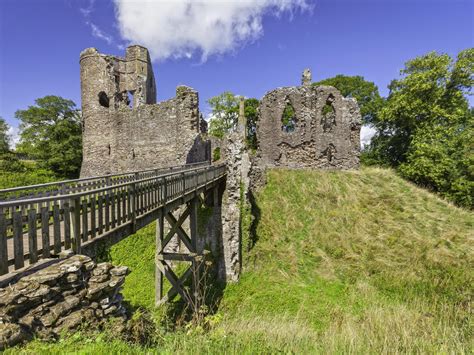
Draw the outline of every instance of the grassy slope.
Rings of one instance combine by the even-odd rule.
[[[269,183],[257,199],[260,215],[257,227],[258,239],[254,248],[246,256],[245,270],[241,282],[226,288],[218,313],[213,319],[216,324],[209,332],[194,331],[186,335],[185,330],[171,333],[159,329],[158,344],[153,348],[165,352],[258,352],[279,350],[297,352],[411,352],[468,352],[472,350],[472,326],[469,317],[473,279],[473,214],[455,207],[397,177],[391,171],[379,169],[364,169],[359,172],[272,171],[269,176]],[[132,305],[151,308],[153,303],[153,226],[150,226],[112,248],[111,255],[113,262],[128,265],[133,269],[124,288],[125,297]],[[23,350],[34,352],[80,351],[86,353],[139,352],[145,349],[118,341],[109,341],[109,336],[87,337],[77,335],[58,344],[32,343]],[[162,313],[155,313],[157,319]]]

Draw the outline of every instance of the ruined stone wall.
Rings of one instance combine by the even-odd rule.
[[[226,138],[222,147],[226,161],[227,169],[227,176],[225,184],[225,188],[222,198],[221,214],[222,214],[221,226],[222,236],[221,234],[222,256],[219,266],[219,278],[228,282],[235,282],[239,280],[242,264],[241,216],[241,211],[242,197],[246,195],[246,188],[245,183],[248,177],[249,163],[244,157],[246,157],[245,145],[243,137],[243,132],[238,131],[229,134]]]
[[[271,167],[280,166],[294,168],[350,169],[359,168],[360,142],[360,129],[361,121],[359,109],[357,103],[354,99],[344,98],[335,87],[325,86],[309,86],[304,74],[303,79],[305,85],[297,87],[291,87],[279,88],[269,92],[263,97],[260,106],[260,116],[257,126],[257,135],[259,144],[257,164],[261,167]],[[287,112],[294,112],[293,116]]]
[[[121,289],[128,271],[127,267],[114,267],[109,263],[97,264],[88,257],[81,255],[76,255],[24,277],[11,286],[0,288],[0,351],[24,341],[37,337],[49,339],[57,337],[60,333],[73,330],[82,324],[86,324],[90,327],[98,325],[109,317],[124,319],[125,310],[122,305]]]
[[[210,145],[201,134],[201,130],[206,128],[200,119],[198,93],[191,88],[182,85],[177,88],[175,98],[156,104],[156,85],[149,55],[146,48],[139,46],[132,46],[127,49],[125,58],[100,54],[94,47],[82,51],[80,60],[83,127],[83,162],[81,172],[82,177],[154,168],[210,160]]]

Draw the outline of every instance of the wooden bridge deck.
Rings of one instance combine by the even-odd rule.
[[[0,190],[0,194],[4,199],[0,201],[0,276],[36,263],[41,260],[56,256],[63,250],[72,250],[75,254],[101,240],[107,239],[111,244],[127,236],[156,219],[163,206],[170,209],[186,201],[202,191],[212,187],[227,175],[225,165],[200,164],[192,166],[185,166],[93,178],[73,180],[13,189]]]

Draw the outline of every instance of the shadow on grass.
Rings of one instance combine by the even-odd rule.
[[[248,251],[249,251],[255,246],[258,241],[258,237],[257,230],[261,217],[261,210],[258,205],[254,194],[252,191],[249,191],[248,196],[251,207],[252,223],[251,221],[250,230],[250,235],[249,239]]]

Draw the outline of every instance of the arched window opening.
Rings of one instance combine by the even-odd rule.
[[[322,114],[321,123],[324,132],[330,132],[332,129],[336,124],[336,113],[333,104],[334,100],[334,96],[331,94],[326,101],[326,102],[322,109]]]
[[[296,118],[295,111],[291,103],[287,103],[282,115],[281,121],[282,123],[282,131],[289,133],[294,132],[296,128],[297,119]]]
[[[109,99],[107,95],[104,91],[100,91],[98,95],[99,100],[99,104],[104,107],[109,108]]]

